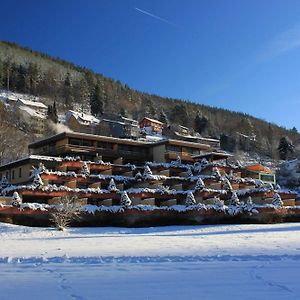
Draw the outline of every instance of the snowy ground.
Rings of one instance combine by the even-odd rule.
[[[137,229],[119,228],[73,228],[64,233],[48,228],[31,228],[0,223],[0,299],[73,299],[242,299],[300,299],[299,271],[300,267],[300,223],[263,225],[175,226]]]

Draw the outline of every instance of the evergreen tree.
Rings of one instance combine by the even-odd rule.
[[[93,115],[98,116],[102,114],[103,114],[103,101],[101,93],[101,89],[99,85],[100,84],[96,84],[93,91],[92,92],[90,97],[90,101],[91,111]]]
[[[215,196],[213,198],[213,205],[214,205],[216,210],[222,210],[224,207],[224,201],[220,200],[220,198]]]
[[[277,193],[276,192],[273,196],[273,199],[272,204],[275,206],[281,207],[283,206],[283,202],[280,195]]]
[[[204,132],[207,127],[208,123],[208,119],[205,117],[199,114],[197,114],[195,118],[195,129],[199,134],[200,132],[200,134]]]
[[[90,170],[86,162],[83,162],[81,174],[84,176],[89,176],[90,174]]]
[[[132,203],[132,202],[129,197],[126,191],[125,191],[121,194],[121,198],[120,203],[122,206],[129,207]]]
[[[231,197],[229,201],[229,205],[238,206],[240,204],[239,199],[236,192],[232,192],[232,193]]]
[[[165,112],[162,110],[160,113],[160,114],[158,118],[159,121],[163,123],[164,123],[167,127],[169,123],[168,118]]]
[[[195,186],[195,190],[201,190],[205,188],[205,185],[202,179],[199,177],[197,181]]]
[[[153,175],[153,174],[149,166],[147,164],[144,169],[143,177],[146,178]]]
[[[70,73],[68,72],[64,81],[63,90],[63,95],[65,102],[66,105],[69,106],[72,104],[73,97],[72,96],[72,85]]]
[[[118,191],[117,187],[113,178],[110,180],[110,182],[108,187],[108,191],[114,192]]]
[[[39,188],[43,186],[44,184],[39,174],[36,174],[33,180],[33,185],[37,188]]]
[[[144,178],[143,177],[141,173],[139,172],[138,171],[135,175],[135,180],[140,181]]]
[[[17,207],[21,205],[22,201],[21,197],[20,197],[18,192],[16,190],[13,194],[12,201],[12,206],[13,206]]]
[[[280,159],[285,160],[288,158],[288,154],[294,152],[294,147],[291,141],[289,141],[286,137],[282,137],[280,140],[280,141],[279,145],[277,149],[278,149]]]
[[[8,186],[9,184],[7,177],[4,175],[3,175],[0,182],[0,190]]]
[[[186,207],[187,206],[195,205],[196,203],[196,201],[192,192],[189,192],[187,195],[185,203]]]

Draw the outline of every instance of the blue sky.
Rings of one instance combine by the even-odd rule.
[[[300,132],[299,108],[300,104],[300,1],[284,0],[279,1],[273,0],[264,1],[248,0],[112,0],[67,0],[19,1],[11,0],[1,2],[0,39],[12,41],[92,69],[107,76],[121,81],[136,89],[165,96],[190,100],[204,104],[245,112],[289,128],[296,126]]]

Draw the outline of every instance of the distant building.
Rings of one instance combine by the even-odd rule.
[[[162,131],[163,127],[164,127],[164,123],[161,122],[157,120],[146,117],[144,117],[139,123],[140,128],[144,128],[150,130],[154,133],[160,133],[161,135]]]
[[[95,133],[97,125],[99,125],[100,121],[100,120],[93,116],[82,112],[78,112],[70,110],[66,113],[65,118],[65,122],[68,127],[72,130],[76,132],[88,133],[92,134]]]

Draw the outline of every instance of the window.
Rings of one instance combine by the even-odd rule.
[[[113,149],[113,144],[105,142],[97,142],[97,147],[103,149]]]
[[[275,175],[265,174],[260,174],[260,180],[267,182],[275,183]]]
[[[12,179],[15,179],[15,170],[13,170],[12,173]]]
[[[19,168],[19,178],[23,177],[22,176],[22,168]]]
[[[175,152],[179,153],[181,152],[181,148],[180,146],[170,145],[166,145],[166,148],[167,152]]]
[[[69,144],[74,145],[82,146],[86,146],[90,147],[93,146],[93,141],[89,140],[83,140],[74,138],[70,138],[69,140]]]

